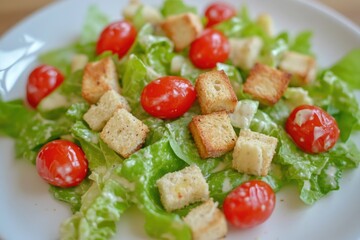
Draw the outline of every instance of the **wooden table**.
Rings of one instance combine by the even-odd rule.
[[[0,36],[19,21],[38,9],[54,1],[55,0],[0,0]],[[360,25],[360,0],[317,0],[327,5],[341,13],[358,25]],[[122,1],[127,1],[125,0],[119,0]],[[142,2],[146,2],[145,0]]]

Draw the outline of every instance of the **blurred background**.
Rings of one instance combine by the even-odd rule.
[[[50,3],[55,1],[53,0],[0,0],[0,36],[3,34],[17,23],[33,12]],[[322,3],[330,7],[339,12],[355,23],[360,27],[360,0],[341,0],[343,1],[335,0],[302,0],[305,1],[317,1]],[[128,1],[126,0],[118,0],[121,1]]]

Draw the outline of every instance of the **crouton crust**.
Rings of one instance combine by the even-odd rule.
[[[85,67],[82,82],[82,95],[85,100],[91,104],[96,103],[104,93],[112,89],[120,93],[120,88],[117,74],[115,65],[111,57],[107,57],[96,62],[87,63]]]
[[[262,104],[271,106],[278,102],[283,95],[288,86],[291,78],[291,74],[270,67],[259,63],[256,63],[254,67],[252,68],[246,81],[243,86],[243,91],[251,95],[254,99],[258,100]]]
[[[208,114],[213,112],[224,111],[228,113],[233,112],[237,103],[237,98],[229,79],[225,72],[222,70],[214,70],[200,74],[196,80],[195,87],[201,109],[202,114]]]
[[[231,124],[228,114],[224,111],[221,112],[217,112],[205,115],[200,115],[193,117],[193,118],[189,125],[189,129],[193,137],[199,153],[200,157],[204,159],[211,157],[218,157],[233,149],[237,138],[236,134]]]
[[[175,51],[180,51],[184,49],[191,44],[191,42],[195,40],[200,33],[202,32],[203,28],[200,18],[196,15],[192,13],[185,13],[183,14],[173,15],[166,18],[160,25],[160,26],[165,33],[174,43]]]

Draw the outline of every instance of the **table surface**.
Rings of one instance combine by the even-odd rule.
[[[50,3],[55,0],[0,0],[0,36],[17,23],[33,12]],[[359,26],[360,24],[360,0],[317,0],[339,12],[355,23]]]

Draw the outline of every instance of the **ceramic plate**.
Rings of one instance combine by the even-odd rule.
[[[128,1],[104,0],[100,1],[92,0],[69,0],[57,2],[39,11],[20,23],[4,35],[0,41],[0,92],[6,100],[23,97],[27,76],[36,63],[36,58],[39,53],[68,44],[76,39],[81,29],[87,8],[90,4],[96,4],[113,19],[121,18],[120,12]],[[360,169],[346,172],[344,177],[341,181],[341,190],[332,193],[312,206],[305,206],[298,198],[297,190],[293,187],[284,188],[277,196],[277,205],[274,213],[270,219],[262,225],[253,229],[242,231],[230,229],[228,239],[259,239],[263,240],[272,239],[360,239],[360,193],[359,189],[360,177]],[[48,240],[59,238],[59,226],[62,221],[69,217],[71,213],[67,206],[53,199],[48,190],[48,186],[39,178],[33,165],[22,160],[15,160],[13,148],[15,144],[9,139],[0,138],[1,163],[0,168],[0,239],[9,240]],[[319,67],[329,66],[350,50],[356,47],[360,47],[360,33],[359,28],[331,10],[312,1],[260,0],[235,0],[230,3],[239,7],[243,4],[247,5],[253,17],[265,11],[273,16],[277,31],[287,30],[294,34],[303,30],[310,30],[314,32],[313,47],[318,59]],[[146,238],[143,228],[143,220],[136,209],[131,209],[121,219],[116,239],[142,239]],[[190,4],[198,6],[200,13],[211,1],[200,0]],[[161,0],[153,0],[145,3],[157,6],[161,4]]]

